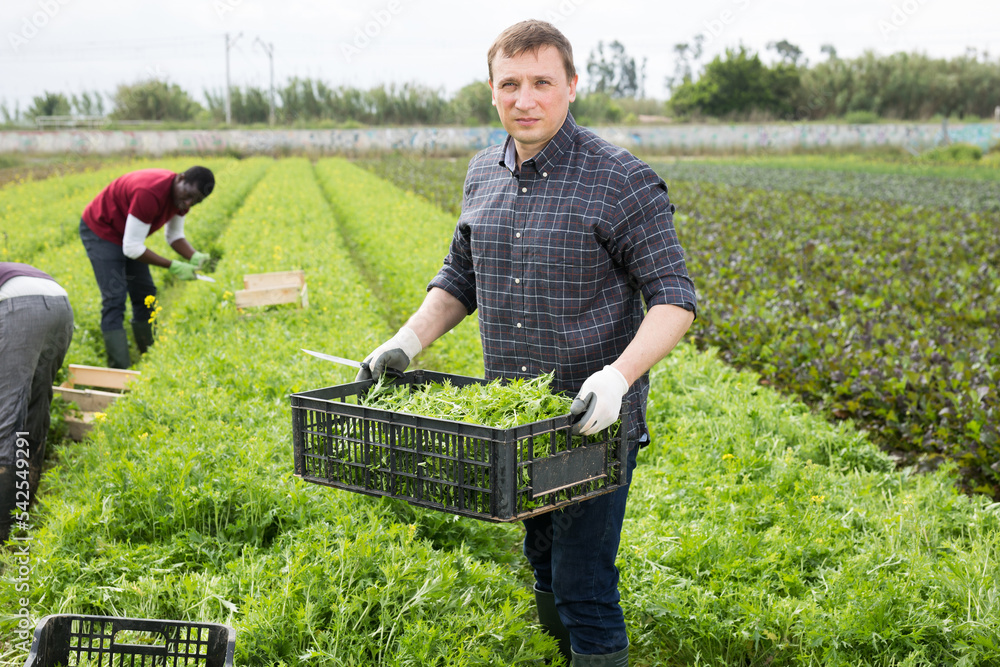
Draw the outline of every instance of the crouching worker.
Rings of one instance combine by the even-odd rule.
[[[149,270],[149,265],[163,267],[181,280],[191,280],[210,258],[207,253],[197,252],[184,237],[184,216],[214,190],[214,174],[205,167],[195,166],[180,174],[164,169],[144,169],[125,174],[108,185],[85,209],[80,223],[80,236],[92,265],[102,298],[101,330],[104,339],[109,368],[127,368],[130,364],[129,345],[124,326],[126,297],[131,301],[133,335],[141,354],[153,343],[148,296],[156,296],[156,287]],[[146,237],[164,226],[167,242],[184,261],[164,258],[145,246]]]
[[[7,540],[14,520],[22,521],[28,505],[35,497],[41,472],[50,420],[49,410],[52,397],[52,385],[62,364],[73,335],[73,313],[65,290],[47,274],[31,266],[17,263],[0,263],[0,543]]]

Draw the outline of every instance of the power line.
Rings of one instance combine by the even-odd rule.
[[[179,48],[204,47],[207,51],[213,40],[208,37],[188,37],[178,38],[161,38],[145,40],[129,40],[73,43],[49,47],[27,47],[20,53],[9,54],[5,53],[0,54],[0,59],[26,61],[56,57],[70,57],[74,59],[91,54],[111,51],[116,57],[128,52],[137,52],[168,49],[176,52]]]

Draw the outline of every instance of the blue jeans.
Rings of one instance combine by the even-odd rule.
[[[524,553],[534,570],[537,589],[553,593],[560,617],[570,634],[572,648],[577,654],[600,655],[614,653],[625,649],[629,645],[618,589],[618,570],[615,565],[626,506],[629,484],[613,492],[523,521],[525,529]],[[637,446],[629,453],[627,477],[629,483],[636,464]]]
[[[100,238],[81,219],[80,228],[80,236],[93,268],[102,298],[102,308],[101,331],[106,332],[123,329],[127,297],[131,300],[133,321],[144,322],[149,321],[151,310],[145,304],[146,296],[156,296],[157,291],[147,264],[126,257],[123,253],[122,246]]]

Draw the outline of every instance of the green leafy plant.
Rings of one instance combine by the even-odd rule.
[[[944,146],[937,147],[920,155],[922,159],[933,162],[974,162],[983,158],[983,151],[979,146],[963,143],[955,143]]]
[[[506,381],[498,379],[488,383],[457,386],[447,380],[443,383],[427,383],[414,390],[406,385],[384,382],[385,375],[365,397],[362,404],[371,407],[505,429],[568,414],[572,400],[562,394],[553,394],[550,389],[553,378],[551,372],[532,378],[517,378]]]
[[[870,124],[879,122],[880,118],[878,114],[874,112],[866,110],[860,111],[851,111],[844,115],[844,121],[849,124]]]
[[[0,609],[18,610],[26,596],[32,617],[61,612],[225,622],[237,627],[236,662],[242,665],[310,664],[436,666],[559,664],[555,643],[534,624],[528,569],[519,551],[523,530],[303,483],[291,474],[289,393],[351,381],[354,373],[300,354],[302,346],[359,358],[392,326],[381,315],[411,306],[384,281],[376,298],[370,277],[357,268],[378,248],[385,264],[407,261],[413,245],[404,220],[394,222],[384,203],[414,200],[381,180],[344,180],[356,202],[349,225],[337,226],[327,198],[335,187],[304,160],[277,160],[247,192],[213,241],[222,253],[215,284],[184,284],[165,289],[160,339],[129,394],[115,403],[88,441],[57,447],[32,516],[30,591],[0,586]],[[923,476],[895,466],[870,437],[845,421],[825,422],[805,405],[762,384],[768,376],[733,370],[717,352],[683,344],[653,370],[648,417],[652,439],[633,475],[618,564],[633,661],[639,665],[955,665],[986,667],[999,662],[996,554],[1000,548],[1000,514],[988,497],[956,493],[951,464]],[[246,272],[289,269],[296,265],[307,271],[311,305],[237,313],[230,298]],[[442,339],[437,359],[468,359],[446,370],[471,376],[479,363],[459,334]],[[0,616],[2,660],[20,665],[26,656],[11,640],[19,618]],[[747,227],[774,204],[761,194],[742,213]],[[815,214],[799,198],[772,198],[804,219]],[[732,283],[775,292],[751,271],[750,276],[725,274]],[[449,216],[439,213],[425,233],[450,239]],[[10,550],[0,553],[0,568],[14,576],[21,564]],[[366,234],[365,219],[384,227],[378,247]],[[721,187],[704,195],[737,207]],[[874,306],[878,294],[852,304]],[[340,229],[359,231],[349,243]]]

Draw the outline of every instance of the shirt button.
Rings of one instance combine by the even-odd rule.
[[[516,238],[520,238],[522,233],[518,232],[514,234]]]
[[[526,193],[527,192],[527,188],[526,187],[522,187],[522,193]]]
[[[547,172],[543,172],[542,175],[544,177],[542,178],[547,177]]]
[[[527,367],[526,366],[522,366],[521,368],[522,372],[526,372],[527,371]]]
[[[521,282],[519,278],[515,278],[514,281],[515,284],[520,284],[520,282]]]
[[[522,325],[519,321],[517,324],[516,322],[516,327],[520,329],[521,327],[522,329]]]

